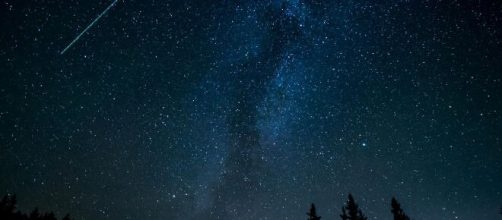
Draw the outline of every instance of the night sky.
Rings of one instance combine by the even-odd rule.
[[[191,219],[212,220],[303,219],[312,201],[323,219],[337,219],[348,193],[352,193],[368,219],[391,219],[390,198],[395,195],[405,211],[416,220],[479,219],[498,219],[502,195],[502,1],[437,1],[399,0],[387,1],[352,0],[220,0],[120,0],[63,55],[62,50],[113,1],[109,0],[75,0],[55,1],[2,0],[0,11],[0,194],[16,193],[20,210],[54,210],[59,217],[68,212],[76,219]]]

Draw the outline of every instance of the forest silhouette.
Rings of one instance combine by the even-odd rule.
[[[17,210],[17,200],[16,195],[5,195],[0,201],[0,220],[57,220],[53,212],[46,212],[42,213],[36,208],[28,214]],[[341,210],[340,219],[345,220],[366,220],[368,219],[363,213],[356,202],[352,194],[349,194],[347,200]],[[393,216],[393,220],[412,220],[402,209],[400,204],[395,197],[392,197],[390,207],[391,205],[391,212]],[[312,203],[310,208],[308,212],[306,213],[308,217],[307,220],[321,220],[321,216],[317,215],[317,211],[314,203]],[[72,220],[68,214],[61,219],[63,220]],[[499,213],[502,215],[502,206]],[[335,219],[333,218],[325,218],[328,219]]]
[[[5,195],[0,201],[0,220],[57,220],[53,212],[46,212],[42,213],[36,208],[28,214],[17,210],[17,200],[16,195]],[[63,220],[72,220],[68,214],[61,219]]]

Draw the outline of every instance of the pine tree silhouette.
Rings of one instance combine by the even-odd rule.
[[[342,214],[339,216],[343,219],[341,220],[349,220],[350,219],[346,212],[346,211],[345,207],[342,207]]]
[[[57,220],[54,214],[54,213],[51,212],[49,213],[44,214],[41,218],[43,220]]]
[[[404,212],[401,208],[400,205],[397,200],[393,197],[391,201],[391,208],[392,206],[391,212],[393,213],[394,219],[395,220],[410,220],[410,219]]]
[[[14,219],[16,215],[15,216],[14,210],[15,212],[17,200],[15,195],[5,195],[0,201],[0,215],[1,219]]]
[[[351,194],[349,194],[348,199],[345,206],[343,207],[342,208],[342,214],[339,216],[343,219],[341,220],[367,220],[367,218],[362,212],[359,208]]]
[[[315,205],[312,202],[310,210],[307,214],[309,216],[308,220],[320,220],[321,218],[321,216],[317,216],[316,211]]]
[[[37,207],[28,215],[19,211],[16,211],[17,200],[15,195],[5,195],[0,201],[0,220],[57,220],[53,212],[47,213],[40,213]],[[68,214],[62,220],[71,220]]]
[[[29,218],[30,220],[37,219],[41,218],[40,217],[40,214],[38,208],[36,208],[30,213]]]

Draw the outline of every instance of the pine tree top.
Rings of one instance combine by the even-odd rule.
[[[354,197],[350,194],[348,195],[348,199],[345,206],[342,209],[342,215],[339,216],[343,219],[341,220],[366,220],[367,218],[362,212],[355,201]]]
[[[391,201],[391,213],[393,213],[394,219],[395,220],[410,220],[410,219],[404,212],[401,207],[399,203],[395,197],[393,197]]]
[[[312,202],[310,210],[307,214],[307,216],[309,216],[308,220],[320,220],[321,218],[321,216],[317,216],[315,205]]]

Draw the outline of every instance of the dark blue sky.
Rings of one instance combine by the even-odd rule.
[[[60,215],[69,211],[76,219],[153,219],[304,219],[310,203],[315,202],[323,219],[336,219],[350,191],[369,219],[391,219],[390,200],[394,195],[413,219],[496,219],[502,200],[502,114],[502,3],[495,1],[462,2],[412,1],[329,1],[325,0],[209,1],[121,0],[64,54],[59,52],[113,1],[4,1],[0,6],[0,194],[17,193],[21,209],[55,210]]]

